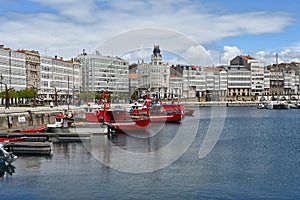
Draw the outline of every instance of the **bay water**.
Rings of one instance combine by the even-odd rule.
[[[7,174],[0,178],[0,199],[300,199],[300,110],[296,109],[286,110],[267,110],[250,107],[204,108],[196,108],[194,116],[186,116],[180,124],[152,125],[150,131],[136,135],[121,134],[110,139],[100,134],[91,135],[90,141],[71,143],[54,143],[53,153],[52,157],[34,156],[20,156],[13,164],[15,171],[12,175]],[[143,167],[137,166],[137,163],[129,163],[125,160],[123,155],[125,151],[144,154],[142,153],[153,152],[164,148],[174,141],[173,147],[168,149],[167,153],[152,157],[157,164],[152,164],[153,160],[145,160],[145,166],[152,165],[143,173]],[[180,134],[190,142],[186,143],[175,141],[176,136]],[[205,154],[199,153],[205,145],[208,149]],[[111,147],[117,147],[123,150],[122,153]],[[122,170],[125,165],[127,170]],[[166,165],[165,160],[169,160]]]

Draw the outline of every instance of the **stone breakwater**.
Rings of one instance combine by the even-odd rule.
[[[11,130],[20,129],[28,127],[36,127],[44,125],[51,124],[55,122],[54,116],[61,112],[64,113],[67,109],[63,107],[59,107],[57,108],[52,109],[44,108],[34,108],[20,109],[16,108],[6,109],[7,110],[1,109],[0,112],[0,130]],[[74,107],[76,108],[70,108],[69,111],[71,111],[80,117],[84,114],[83,109],[78,108]]]

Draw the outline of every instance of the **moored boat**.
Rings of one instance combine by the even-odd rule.
[[[105,109],[103,113],[103,123],[109,126],[115,130],[117,131],[121,131],[125,132],[128,131],[132,131],[145,130],[149,125],[151,121],[149,117],[140,115],[139,117],[137,114],[135,118],[134,118],[130,116],[128,112],[124,109]],[[99,121],[101,121],[100,118]]]
[[[90,106],[84,107],[85,115],[85,121],[90,122],[98,122],[97,115],[99,111],[100,113],[102,109],[103,112],[103,108],[101,106],[95,105],[94,106]]]
[[[65,115],[61,113],[60,113],[53,117],[55,118],[55,123],[53,124],[49,124],[48,123],[46,132],[53,132],[51,133],[61,132],[64,130],[62,129],[67,129],[71,127],[74,127],[74,121],[73,116]]]
[[[181,107],[181,105],[177,104],[164,104],[160,105],[155,105],[150,108],[150,116],[151,122],[179,122],[181,121],[183,117],[183,113]]]
[[[41,133],[46,131],[46,126],[39,126],[41,127],[37,127],[25,129],[16,130],[13,132],[28,133]]]
[[[1,143],[4,142],[23,142],[27,139],[24,137],[0,137],[0,141]]]
[[[103,92],[102,97],[103,95],[103,109],[100,109],[96,111],[96,113],[97,121],[103,124],[108,126],[110,130],[114,130],[118,132],[134,131],[141,130],[145,130],[149,125],[151,121],[149,117],[150,116],[139,114],[141,113],[137,113],[134,117],[129,114],[125,108],[119,107],[115,108],[111,108],[111,105],[109,99],[109,92]]]
[[[265,108],[268,109],[283,109],[287,110],[285,109],[290,109],[290,107],[288,103],[284,102],[275,101],[271,101],[271,102],[265,104]]]

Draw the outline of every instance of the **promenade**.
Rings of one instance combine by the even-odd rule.
[[[34,112],[45,112],[58,111],[58,112],[66,110],[74,110],[79,109],[79,107],[64,105],[60,106],[58,106],[56,107],[50,108],[50,106],[46,106],[30,107],[17,107],[11,106],[9,109],[5,109],[5,106],[0,106],[0,115],[19,113],[25,113],[29,111]]]
[[[56,107],[50,108],[50,106],[27,107],[15,107],[13,106],[8,109],[5,109],[5,106],[0,106],[0,115],[6,114],[21,113],[25,113],[29,111],[36,112],[47,112],[56,111],[61,112],[65,110],[80,110],[87,105],[83,105],[80,107],[75,106],[71,105],[61,105]],[[219,102],[198,102],[192,101],[194,102],[184,101],[178,102],[187,106],[211,107],[216,106],[226,106],[230,107],[239,106],[256,106],[260,102],[256,101],[245,101]],[[117,105],[121,105],[123,104],[119,104]]]

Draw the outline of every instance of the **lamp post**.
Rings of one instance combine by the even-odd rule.
[[[58,94],[57,93],[62,90],[56,90],[58,89],[54,86],[50,86],[54,88],[55,98],[55,105],[57,108],[58,104],[58,99],[57,98]]]

